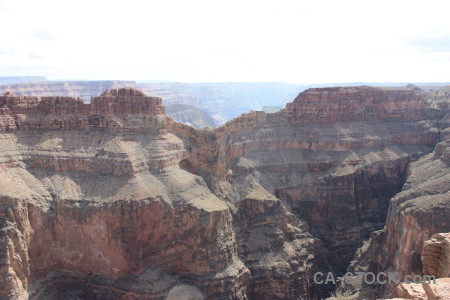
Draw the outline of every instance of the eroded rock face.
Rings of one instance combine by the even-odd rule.
[[[432,236],[430,240],[425,241],[422,251],[421,255],[423,267],[423,273],[427,275],[433,275],[440,278],[450,277],[450,233],[437,233]]]
[[[272,114],[253,112],[241,116],[214,130],[218,142],[218,158],[215,166],[218,172],[233,172],[232,184],[237,185],[254,179],[286,203],[299,218],[307,222],[313,235],[322,239],[329,252],[329,261],[338,272],[343,273],[363,240],[369,237],[370,233],[383,227],[390,198],[400,191],[405,180],[409,162],[431,151],[437,140],[439,131],[435,117],[442,113],[413,91],[396,91],[363,87],[359,88],[337,88],[311,89],[300,94],[283,112]],[[359,111],[371,108],[380,112],[367,117]]]
[[[349,121],[379,119],[422,119],[425,111],[430,109],[429,105],[424,100],[422,94],[412,90],[396,90],[382,89],[365,86],[366,87],[336,87],[330,88],[310,89],[305,92],[300,94],[294,101],[286,106],[285,114],[290,121],[296,123],[308,123],[312,122],[331,123],[338,121]]]
[[[421,283],[402,283],[398,285],[395,290],[395,295],[409,299],[431,299],[435,300],[440,299],[450,299],[450,279],[449,270],[450,272],[449,257],[450,233],[437,233],[432,236],[430,240],[425,241],[423,247],[421,257],[423,264],[423,277],[418,277],[423,279]]]
[[[97,134],[94,139],[112,140],[122,145],[120,156],[125,156],[132,174],[116,174],[105,171],[100,174],[70,167],[62,171],[51,164],[37,166],[9,168],[2,171],[2,205],[11,211],[3,217],[6,223],[2,230],[7,252],[2,278],[7,278],[0,290],[12,298],[30,291],[31,298],[39,299],[39,295],[44,295],[56,288],[55,295],[61,295],[63,287],[81,281],[78,293],[98,295],[114,290],[113,298],[124,299],[136,293],[142,298],[163,299],[173,286],[187,282],[201,289],[205,296],[212,298],[229,297],[245,299],[249,272],[239,259],[232,224],[232,219],[226,204],[211,193],[200,178],[175,167],[139,166],[159,156],[170,160],[170,150],[157,149],[169,143],[177,143],[177,139],[170,137],[149,147],[149,152],[145,153],[137,145],[141,143],[153,143],[154,137],[137,137]],[[133,279],[141,275],[140,280],[158,271],[159,276],[172,278],[168,285],[160,290],[151,289],[142,291],[134,286]],[[74,151],[79,147],[86,147],[82,140],[58,135],[62,140],[72,142],[62,145],[63,151]],[[70,275],[62,278],[60,289],[52,285],[52,279],[45,280],[45,276],[61,270],[70,271]],[[95,156],[101,148],[86,149],[85,156]],[[84,136],[87,141],[94,136]],[[51,156],[51,152],[39,156]],[[78,274],[75,281],[73,273]],[[62,158],[55,157],[56,162]]]
[[[253,182],[248,192],[239,203],[239,207],[235,221],[238,240],[238,249],[241,258],[252,274],[249,294],[251,299],[267,299],[269,294],[271,299],[320,299],[326,291],[325,287],[320,288],[313,283],[313,275],[317,272],[327,270],[327,261],[321,241],[312,237],[308,232],[307,225],[287,210],[280,200],[269,193],[257,183]]]
[[[447,270],[446,245],[445,234],[436,234],[450,231],[450,224],[448,216],[450,215],[450,162],[448,158],[450,143],[447,133],[450,125],[448,112],[439,122],[440,140],[431,153],[410,164],[407,179],[402,191],[391,199],[385,228],[369,241],[370,246],[358,252],[351,267],[358,268],[365,266],[364,270],[371,272],[398,272],[401,279],[406,275],[416,275],[436,273],[446,275]],[[362,284],[361,288],[345,286],[341,289],[354,294],[358,291],[363,294],[371,290],[380,297],[392,295],[396,287],[394,284],[380,285],[375,288]],[[444,253],[437,258],[435,251],[443,249]],[[435,236],[435,240],[427,241]]]
[[[88,105],[72,98],[31,98],[6,95],[0,101],[15,121],[15,128],[5,128],[1,136],[2,155],[1,159],[2,257],[0,289],[3,297],[12,298],[29,295],[33,299],[40,299],[44,295],[58,299],[68,287],[72,295],[109,295],[113,298],[164,299],[175,286],[187,283],[200,290],[205,297],[246,299],[249,271],[238,257],[236,240],[228,205],[211,193],[201,178],[179,168],[178,164],[186,156],[183,141],[166,131],[164,109],[159,98],[147,97],[138,90],[122,89],[108,91]],[[151,277],[166,283],[159,286],[147,287]],[[111,123],[120,124],[120,130],[108,130]],[[103,123],[89,123],[99,117]],[[84,124],[75,122],[81,118],[88,121]],[[62,128],[55,128],[54,124],[62,124]]]
[[[314,285],[312,275],[316,272],[343,271],[362,240],[383,226],[389,199],[400,190],[408,172],[408,163],[431,151],[439,137],[438,118],[442,112],[413,91],[396,91],[362,87],[349,89],[311,89],[301,95],[283,111],[273,114],[252,111],[216,129],[199,130],[173,121],[165,115],[161,100],[130,88],[110,89],[86,105],[79,99],[63,97],[42,98],[8,95],[0,97],[0,182],[2,257],[0,289],[5,297],[13,298],[20,295],[38,299],[45,294],[57,299],[66,291],[81,297],[105,297],[111,299],[161,299],[180,296],[184,286],[187,296],[209,299],[318,299],[326,294],[329,287]],[[447,164],[447,146],[443,145],[415,164]],[[424,174],[412,167],[408,180],[425,179]],[[387,233],[385,238],[394,243],[400,237]],[[437,227],[444,228],[449,224],[439,218]],[[346,98],[354,104],[345,105]]]
[[[115,132],[131,131],[135,132],[144,130],[148,132],[160,133],[164,126],[165,111],[160,98],[143,95],[139,90],[127,88],[116,90],[109,90],[100,96],[92,98],[92,103],[86,105],[80,98],[62,97],[43,97],[40,102],[36,97],[7,94],[0,96],[0,105],[2,109],[0,116],[0,131],[5,132],[11,132],[17,130],[71,130],[78,129],[89,130],[95,128],[101,128],[108,131]]]

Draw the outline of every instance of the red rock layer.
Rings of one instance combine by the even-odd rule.
[[[39,101],[36,97],[22,96],[15,96],[8,93],[0,97],[0,131],[7,132],[18,130],[47,129],[62,130],[101,128],[116,132],[127,130],[145,130],[157,133],[164,129],[164,120],[165,110],[161,98],[147,96],[138,90],[130,88],[123,88],[105,91],[101,96],[93,98],[90,104],[84,104],[81,99],[68,97],[44,97]]]
[[[421,119],[429,108],[421,94],[411,90],[397,90],[376,88],[375,87],[340,87],[313,89],[309,89],[302,93],[291,103],[287,104],[286,108],[284,112],[289,121],[295,123],[309,123],[313,122],[322,123],[331,123],[339,121],[349,121],[379,119]]]
[[[437,118],[441,112],[415,91],[400,91],[363,87],[311,89],[301,94],[280,113],[249,112],[212,131],[205,131],[201,134],[187,126],[168,122],[169,131],[183,139],[189,150],[183,165],[186,169],[203,177],[211,187],[219,187],[217,192],[231,198],[227,185],[217,182],[217,176],[226,178],[236,189],[253,180],[259,181],[265,188],[288,204],[296,215],[309,223],[313,235],[321,238],[328,249],[330,263],[339,271],[344,272],[362,240],[369,237],[371,232],[383,226],[390,198],[400,191],[405,179],[409,162],[430,151],[438,139]],[[303,115],[298,119],[293,118],[291,108],[312,108],[311,118]],[[369,106],[378,113],[366,120],[357,111],[363,111]],[[353,103],[354,109],[346,102]],[[301,114],[307,110],[297,110]]]
[[[410,164],[406,181],[401,192],[391,199],[386,222],[384,229],[372,235],[367,247],[357,254],[351,266],[352,270],[359,269],[368,272],[398,272],[401,278],[407,275],[421,275],[435,272],[437,276],[447,276],[449,262],[446,254],[442,253],[443,257],[433,258],[432,248],[438,246],[447,252],[443,237],[435,234],[450,231],[450,222],[448,217],[450,213],[450,163],[448,154],[450,150],[450,141],[447,134],[450,125],[448,113],[439,122],[439,131],[441,140],[435,147],[433,152]],[[363,293],[385,297],[391,296],[395,293],[395,289],[405,292],[407,288],[413,288],[407,285],[398,288],[395,284],[380,285],[375,288],[362,284],[359,288],[345,286],[343,290],[352,293]],[[419,286],[421,294],[425,294],[424,290]],[[428,241],[431,237],[434,241]]]

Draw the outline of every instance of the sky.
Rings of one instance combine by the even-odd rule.
[[[302,83],[375,82],[450,82],[450,1],[381,0],[375,1],[362,0],[354,1],[339,0],[327,1],[280,0],[276,1],[231,0],[223,1],[210,0],[110,1],[94,0],[60,1],[46,0],[0,0],[0,76],[44,76],[52,80],[82,79],[95,80],[163,80],[189,82],[253,82],[270,81]]]

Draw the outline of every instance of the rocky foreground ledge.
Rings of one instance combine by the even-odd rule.
[[[218,128],[198,130],[167,118],[160,98],[147,96],[137,89],[125,88],[108,90],[85,105],[80,99],[67,97],[29,97],[6,94],[0,98],[0,298],[67,299],[88,298],[111,299],[182,299],[187,295],[194,299],[318,299],[326,297],[333,287],[314,283],[313,276],[317,271],[344,273],[361,243],[386,225],[388,255],[378,256],[386,266],[400,267],[393,244],[399,241],[401,249],[420,251],[420,244],[439,230],[450,231],[446,222],[421,222],[427,213],[434,213],[432,200],[416,223],[405,213],[399,213],[398,206],[416,216],[410,205],[401,205],[407,198],[420,197],[420,189],[431,189],[441,206],[448,205],[448,184],[445,180],[434,188],[432,177],[448,172],[447,106],[437,105],[421,92],[364,87],[313,89],[305,91],[278,113],[249,112]],[[399,236],[408,233],[408,239]]]

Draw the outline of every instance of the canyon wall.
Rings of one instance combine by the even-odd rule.
[[[285,203],[295,215],[309,224],[311,233],[323,240],[328,252],[329,262],[338,273],[343,273],[363,239],[370,237],[371,232],[383,228],[390,198],[400,191],[405,180],[409,162],[431,151],[438,139],[439,131],[437,121],[443,113],[419,94],[405,90],[401,91],[366,87],[356,88],[340,88],[311,89],[301,93],[283,112],[272,114],[257,112],[249,113],[233,120],[215,130],[218,141],[218,157],[215,166],[218,173],[232,174],[231,184],[234,189],[255,179]],[[364,111],[380,111],[369,117]]]
[[[366,245],[359,250],[349,269],[353,274],[356,270],[368,272],[398,272],[401,279],[408,275],[421,275],[425,274],[438,276],[440,274],[430,274],[427,268],[423,268],[423,257],[421,257],[426,245],[425,241],[430,239],[435,233],[444,233],[450,231],[450,223],[449,219],[450,209],[450,134],[450,115],[447,111],[438,124],[439,128],[439,139],[433,151],[410,164],[406,181],[401,191],[391,199],[385,226],[382,230],[374,233]],[[355,285],[342,285],[340,290],[348,295],[377,295],[381,297],[395,296],[396,284],[376,285],[368,285],[361,282]]]
[[[114,89],[126,87],[138,87],[137,83],[133,81],[47,81],[41,80],[41,82],[32,82],[0,85],[0,94],[10,93],[18,96],[51,97],[65,97],[78,98],[84,102],[87,103],[107,89]],[[195,127],[201,128],[206,126],[215,127],[215,122],[208,113],[201,110],[202,104],[200,99],[188,94],[176,91],[165,89],[163,85],[154,83],[150,85],[146,84],[139,84],[139,87],[149,94],[163,99],[164,105],[171,107],[166,113],[177,121],[185,123]],[[183,104],[193,106],[183,106]]]
[[[71,97],[34,97],[7,95],[1,97],[1,167],[0,206],[2,250],[0,296],[9,299],[22,297],[33,299],[79,297],[83,298],[102,297],[117,299],[179,299],[180,293],[206,299],[254,299],[263,294],[272,299],[320,297],[322,290],[313,286],[311,273],[329,267],[323,264],[324,250],[321,241],[312,237],[303,223],[287,211],[279,199],[251,196],[252,201],[261,202],[261,214],[268,209],[266,223],[278,240],[258,249],[258,255],[268,258],[259,262],[249,253],[244,256],[261,275],[253,276],[239,254],[243,240],[236,237],[237,231],[234,207],[210,191],[203,178],[180,167],[191,155],[185,141],[170,132],[176,125],[206,138],[212,131],[199,131],[166,118],[160,98],[149,97],[137,90],[125,88],[105,92],[88,104]],[[241,227],[243,234],[265,234],[251,223]],[[242,206],[240,214],[255,214],[250,207]],[[270,288],[261,279],[277,279]]]
[[[74,98],[44,98],[39,101],[34,98],[6,96],[1,99],[5,116],[11,116],[17,126],[4,128],[1,138],[2,153],[1,166],[2,252],[0,296],[12,299],[19,297],[62,299],[70,295],[78,297],[102,297],[118,299],[163,299],[171,293],[176,295],[178,285],[187,285],[191,291],[209,298],[234,298],[245,299],[249,272],[237,255],[237,246],[228,205],[210,192],[201,178],[177,167],[186,153],[182,141],[165,130],[166,117],[160,98],[148,97],[134,89],[108,90],[88,105]]]
[[[98,128],[116,132],[127,130],[132,131],[140,130],[157,132],[164,129],[162,125],[165,113],[161,98],[145,96],[142,92],[128,88],[108,90],[98,97],[93,97],[90,104],[85,104],[80,98],[62,97],[42,97],[39,102],[37,97],[27,96],[16,96],[10,93],[0,96],[1,113],[0,131],[7,132],[18,130],[45,130],[52,129],[69,130],[80,129],[87,130]]]
[[[362,241],[384,226],[390,198],[403,200],[401,190],[404,183],[414,185],[413,178],[430,179],[423,172],[411,177],[416,165],[441,162],[446,164],[446,144],[435,144],[447,134],[442,129],[443,110],[416,91],[359,87],[308,89],[279,113],[249,112],[215,129],[195,129],[167,118],[161,98],[147,96],[139,90],[126,88],[108,90],[88,104],[77,98],[16,96],[10,94],[0,97],[0,182],[1,296],[11,300],[19,297],[59,299],[71,295],[82,298],[133,299],[179,299],[184,292],[197,299],[322,299],[332,287],[313,283],[314,272],[344,272]],[[402,227],[415,226],[411,219],[395,221],[395,207],[391,204],[387,221]],[[403,240],[394,229],[390,233],[378,234],[395,243]],[[440,219],[432,226],[448,226]],[[397,259],[391,254],[389,262]]]

